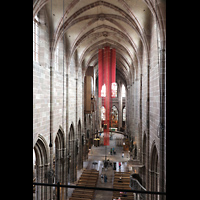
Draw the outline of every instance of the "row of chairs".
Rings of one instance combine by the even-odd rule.
[[[98,181],[99,173],[96,169],[90,169],[92,170],[85,169],[79,179],[77,184],[75,185],[79,186],[94,187],[96,187],[97,181]],[[71,200],[91,200],[93,199],[95,190],[83,189],[75,188],[72,194],[72,196],[68,199]]]
[[[126,189],[130,190],[131,189],[129,185],[130,183],[130,172],[116,172],[115,170],[114,175],[114,177],[113,188],[118,189]],[[133,200],[134,198],[134,196],[132,192],[127,192],[127,193],[116,191],[115,192],[114,190],[112,199],[118,199],[119,196],[121,199],[122,200]]]

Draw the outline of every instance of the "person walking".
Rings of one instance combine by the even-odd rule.
[[[122,159],[124,156],[124,152],[122,152]]]
[[[121,169],[121,162],[119,162],[119,169]]]

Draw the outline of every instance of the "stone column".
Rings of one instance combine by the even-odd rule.
[[[165,125],[166,123],[165,118],[166,102],[166,90],[165,92],[166,86],[166,80],[165,59],[165,49],[162,49],[160,52],[160,71],[159,76],[160,80],[160,128],[159,132],[160,142],[160,156],[159,154],[160,160],[160,169],[159,173],[160,175],[159,190],[161,191],[165,191],[165,179],[166,179],[165,175],[166,169],[165,170],[166,154],[166,130]],[[162,200],[166,199],[166,197],[161,197]]]
[[[70,148],[69,150],[71,158],[70,159],[70,173],[69,175],[70,179],[70,183],[73,183],[75,180],[75,155],[74,140],[72,139],[70,139]]]
[[[118,116],[118,129],[119,131],[121,126],[122,128],[122,84],[119,85],[119,89],[118,92],[119,90],[118,99],[119,104],[117,105],[119,105]]]
[[[142,161],[142,147],[143,149],[142,144],[142,74],[140,74],[140,95],[139,99],[140,97],[139,102],[139,125],[138,129],[139,137],[139,145],[140,143],[139,148],[140,150],[138,152],[138,157],[141,163]]]
[[[50,170],[54,169],[53,168],[53,73],[54,75],[53,71],[53,67],[51,64],[50,69],[50,140],[49,144],[50,152]],[[54,199],[53,198],[53,187],[50,187],[50,200]],[[52,183],[53,183],[53,179],[52,178],[47,182]]]
[[[67,181],[68,176],[67,175],[67,167],[68,169],[67,162],[67,153],[66,148],[63,148],[63,168],[62,170],[63,174],[62,178],[63,176],[62,184],[66,185],[68,184]],[[62,198],[61,198],[62,200],[67,199],[67,188],[62,188]]]
[[[147,104],[146,109],[146,123],[147,139],[147,169],[146,173],[147,177],[147,185],[146,189],[149,190],[150,190],[150,171],[149,173],[150,167],[150,65],[148,65],[147,68],[147,95],[146,106]],[[147,200],[148,200],[150,195],[147,195]]]
[[[135,136],[134,133],[134,100],[133,96],[134,97],[133,93],[134,81],[131,86],[130,84],[129,95],[130,93],[129,98],[129,102],[130,100],[129,105],[129,110],[127,110],[129,125],[129,131],[132,138]]]

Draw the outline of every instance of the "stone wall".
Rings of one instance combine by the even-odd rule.
[[[45,173],[49,173],[47,171],[55,167],[52,161],[56,159],[55,148],[55,141],[59,130],[62,130],[64,136],[62,138],[64,146],[62,148],[64,159],[62,166],[64,169],[64,183],[67,184],[68,152],[69,154],[68,143],[70,127],[73,123],[74,131],[74,144],[76,144],[76,140],[79,139],[79,148],[82,148],[81,139],[84,132],[83,113],[83,86],[82,69],[77,64],[76,56],[72,57],[69,63],[67,55],[68,57],[67,41],[64,41],[67,48],[63,49],[63,40],[59,41],[57,45],[58,47],[58,66],[56,66],[55,59],[55,52],[52,53],[52,58],[51,60],[50,45],[50,32],[45,10],[45,7],[39,12],[38,16],[40,21],[39,28],[39,62],[33,61],[33,149],[37,144],[41,135],[46,144],[45,151],[50,153],[47,161],[49,166]],[[50,139],[50,133],[52,138],[52,148],[49,147]],[[78,138],[78,123],[80,120],[80,133]],[[72,180],[76,180],[76,173],[75,173]],[[36,158],[35,162],[38,163],[40,158]],[[74,159],[75,164],[78,162]],[[78,151],[82,153],[84,151]]]
[[[143,170],[140,171],[144,182],[147,182],[146,187],[148,190],[155,189],[152,184],[151,175],[149,171],[153,174],[159,173],[159,172],[164,170],[163,168],[164,164],[160,163],[162,159],[166,164],[166,153],[163,156],[161,151],[166,152],[165,143],[166,139],[165,133],[164,135],[164,139],[161,143],[160,128],[160,113],[161,109],[160,104],[160,83],[159,83],[161,75],[160,73],[160,69],[162,66],[165,70],[165,60],[161,63],[165,56],[161,57],[161,48],[160,33],[158,30],[158,24],[156,23],[155,16],[151,16],[151,31],[147,35],[148,40],[149,44],[149,51],[148,51],[140,46],[138,50],[141,55],[141,69],[138,70],[135,65],[134,72],[134,80],[132,84],[128,85],[128,109],[134,112],[127,113],[128,121],[128,130],[131,138],[133,137],[137,145],[137,151],[138,155],[137,159],[141,162],[140,163],[145,165],[146,176]],[[158,180],[158,184],[157,186],[159,191],[163,190],[161,185],[163,178],[165,181],[165,175],[157,175]],[[157,167],[156,172],[151,170],[155,170],[153,165],[152,160],[156,160],[154,156],[158,156]],[[144,137],[146,137],[146,152],[143,152],[144,146]],[[146,156],[145,163],[143,162],[144,158],[144,154]],[[163,90],[165,91],[165,81],[163,84],[164,88]],[[166,97],[164,95],[164,102]],[[165,102],[163,107],[165,108]]]

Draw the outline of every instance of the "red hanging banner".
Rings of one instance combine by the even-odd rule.
[[[111,97],[115,97],[115,96],[110,94],[112,94],[112,83],[115,83],[116,81],[116,51],[115,49],[111,49],[108,46],[103,49],[99,49],[98,56],[98,70],[99,74],[98,81],[98,96],[102,98],[101,94],[102,86],[105,84],[106,93],[104,99],[103,97],[102,102],[105,108],[105,113],[106,113],[105,117],[106,117],[104,124],[104,144],[105,146],[109,145],[109,137],[110,117],[110,111],[112,100],[111,102]]]
[[[111,81],[110,76],[111,72],[110,74],[110,49],[109,47],[105,47],[104,53],[105,57],[104,56],[105,62],[104,60],[105,77],[106,93],[105,101],[106,117],[106,128],[104,130],[104,144],[105,146],[109,145],[109,132],[110,116],[110,90],[111,86],[110,81]]]

